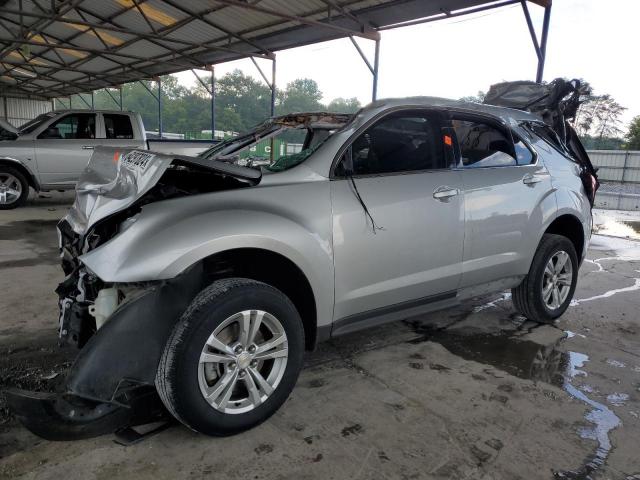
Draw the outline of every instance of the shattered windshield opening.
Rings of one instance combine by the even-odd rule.
[[[333,133],[342,128],[352,119],[352,115],[346,114],[324,113],[304,113],[287,115],[269,119],[248,132],[226,140],[201,153],[199,157],[255,168],[264,167],[267,171],[276,172],[287,170],[303,162],[313,154]]]

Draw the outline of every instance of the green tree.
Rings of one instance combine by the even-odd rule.
[[[361,108],[361,104],[359,100],[355,97],[349,98],[347,99],[340,97],[334,99],[329,103],[327,107],[327,111],[331,112],[342,113],[353,113],[357,111]]]
[[[625,136],[626,142],[624,147],[628,150],[640,150],[640,116],[635,116],[632,120],[629,126],[628,132]]]
[[[284,91],[279,93],[279,104],[278,111],[283,114],[288,113],[314,111],[324,110],[324,106],[321,104],[322,94],[316,81],[307,78],[298,79],[288,83]]]
[[[465,96],[460,98],[461,101],[463,101],[481,103],[483,102],[486,95],[486,93],[482,91],[479,90],[475,96]]]
[[[237,70],[216,79],[215,103],[216,130],[238,132],[246,130],[265,120],[270,114],[271,91],[267,85]],[[162,112],[164,132],[192,134],[191,138],[200,136],[203,130],[211,130],[211,101],[209,93],[201,84],[197,83],[192,87],[186,87],[180,84],[176,76],[162,76]],[[277,110],[279,114],[306,111],[331,111],[348,113],[357,111],[361,106],[357,98],[337,98],[330,102],[328,106],[321,104],[323,94],[315,81],[304,77],[289,83],[285,89],[277,92]],[[150,131],[158,130],[158,104],[154,96],[157,92],[157,82],[144,81],[153,95],[139,82],[134,82],[122,86],[123,109],[139,112],[143,119],[146,129]],[[118,103],[119,93],[115,90],[110,90],[116,101],[104,90],[95,91],[94,104],[96,109],[119,109]],[[89,108],[76,94],[72,99],[72,108]],[[63,104],[58,101],[57,108],[65,108],[69,101],[65,99]],[[83,98],[90,104],[90,96],[85,94]]]
[[[237,69],[216,80],[216,113],[220,115],[220,124],[215,127],[222,130],[245,130],[259,123],[269,116],[270,111],[271,91],[269,87],[263,83],[256,80],[252,77],[244,74]],[[224,113],[227,109],[236,113],[238,117],[234,117],[234,122],[241,121],[240,125],[232,125],[236,128],[223,124],[224,119],[231,119],[230,113]]]

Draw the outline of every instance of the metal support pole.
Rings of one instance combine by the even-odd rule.
[[[159,76],[157,80],[158,86],[158,92],[157,96],[158,108],[158,125],[159,137],[161,140],[163,135],[162,112],[162,90],[161,79]]]
[[[271,91],[270,114],[271,118],[275,116],[275,110],[276,88],[276,59],[275,54],[272,59],[272,72]],[[275,144],[274,137],[271,137],[270,144],[270,160],[272,164],[275,157]]]
[[[216,124],[215,111],[215,76],[214,67],[215,66],[211,65],[211,89],[210,93],[211,97],[211,139],[215,141],[215,128]]]
[[[273,117],[275,114],[276,87],[276,59],[275,54],[272,59],[272,71],[271,92],[271,96],[270,115]]]
[[[87,108],[92,109],[92,104],[91,104],[83,97],[82,93],[78,93],[77,95],[80,99],[85,104]]]
[[[95,93],[92,89],[91,94],[91,109],[92,111],[95,110]]]
[[[542,35],[540,43],[540,52],[542,56],[538,63],[538,67],[537,71],[536,80],[537,83],[541,83],[543,78],[545,64],[546,58],[546,50],[549,27],[550,22],[551,8],[551,3],[548,7],[546,5],[544,14],[542,31]]]
[[[529,12],[527,4],[527,0],[522,0],[521,4],[525,18],[529,31],[536,54],[539,62],[543,59],[542,52],[541,52],[534,26]]]
[[[377,97],[378,77],[379,63],[380,39],[375,40],[375,49],[374,58],[373,73],[372,71],[373,76],[372,97],[372,101],[376,101]]]
[[[121,112],[123,109],[123,101],[122,86],[120,86],[119,91],[119,98],[120,102],[119,103]]]

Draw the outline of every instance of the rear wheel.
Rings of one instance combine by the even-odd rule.
[[[21,172],[10,167],[0,167],[0,210],[5,210],[17,208],[26,202],[29,192],[29,185],[27,180]]]
[[[529,272],[521,284],[512,290],[512,296],[514,307],[528,319],[543,323],[551,323],[565,312],[573,297],[576,285],[578,269],[578,259],[573,243],[564,236],[552,234],[544,234],[535,255]]]
[[[248,429],[267,419],[282,405],[295,385],[303,361],[304,343],[302,322],[293,304],[281,292],[266,284],[248,279],[235,278],[216,281],[197,296],[184,314],[167,343],[157,372],[156,385],[163,402],[176,418],[192,429],[210,435],[229,435]]]

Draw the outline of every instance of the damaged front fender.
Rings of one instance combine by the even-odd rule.
[[[67,392],[84,398],[108,402],[118,402],[118,396],[126,389],[136,385],[153,385],[158,364],[166,342],[176,323],[190,302],[202,287],[202,265],[196,265],[186,273],[173,280],[160,283],[151,287],[136,299],[126,302],[118,308],[82,349],[72,366],[67,378]]]
[[[13,413],[24,426],[37,435],[50,440],[74,440],[113,432],[124,427],[153,421],[162,407],[154,385],[157,368],[168,338],[177,322],[188,305],[202,287],[203,279],[201,266],[197,265],[175,279],[155,284],[139,296],[122,304],[89,340],[79,353],[67,375],[64,386],[59,392],[51,394],[12,390],[6,392],[9,405]]]

